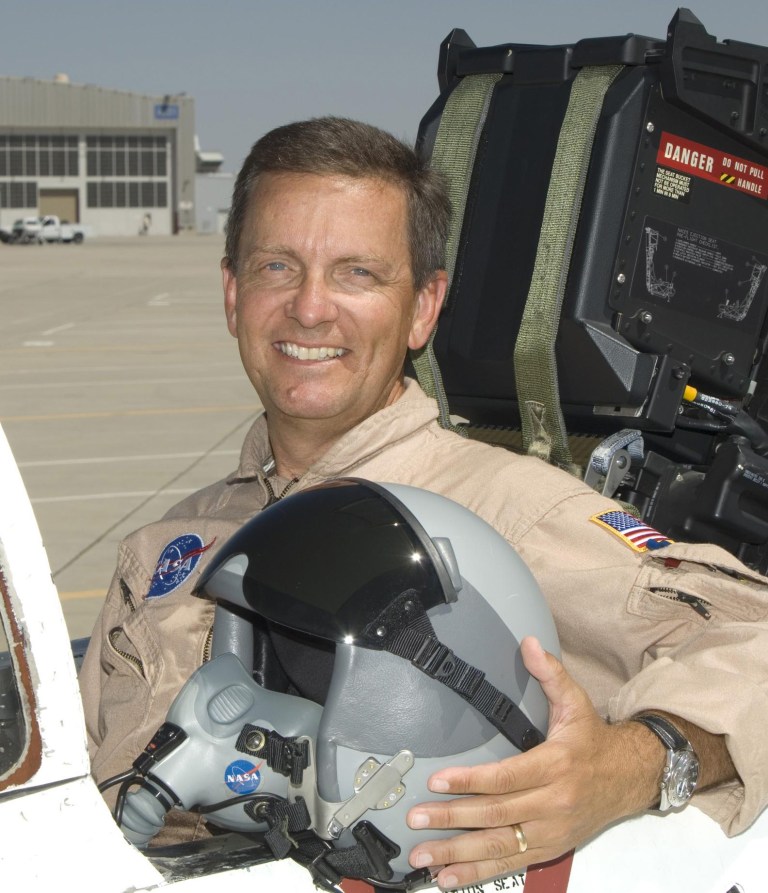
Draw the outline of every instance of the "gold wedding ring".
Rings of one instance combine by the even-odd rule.
[[[514,823],[512,827],[518,842],[519,850],[519,854],[524,854],[528,848],[528,843],[524,832],[520,824]]]

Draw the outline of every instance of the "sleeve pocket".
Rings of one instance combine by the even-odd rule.
[[[645,557],[628,605],[630,612],[658,619],[678,619],[705,625],[717,620],[756,621],[765,620],[768,616],[768,579],[746,567],[735,556],[713,545],[677,543]]]

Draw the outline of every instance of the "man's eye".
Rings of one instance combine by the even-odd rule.
[[[283,271],[287,269],[286,264],[278,261],[274,261],[266,264],[265,267],[267,270],[274,271]]]
[[[369,277],[372,275],[370,271],[364,268],[360,267],[355,267],[351,269],[352,275],[362,277]]]

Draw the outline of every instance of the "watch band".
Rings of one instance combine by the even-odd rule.
[[[656,714],[637,714],[632,720],[644,725],[655,734],[667,749],[667,758],[660,787],[660,800],[657,808],[662,811],[686,805],[693,794],[699,777],[699,766],[698,759],[692,746],[688,740],[672,722]]]
[[[667,748],[676,751],[687,749],[692,749],[689,741],[674,725],[663,717],[656,714],[639,714],[633,717],[633,720],[644,725],[654,732],[657,736]]]

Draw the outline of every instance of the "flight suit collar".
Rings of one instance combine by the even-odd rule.
[[[425,394],[416,381],[406,377],[404,393],[395,403],[379,411],[352,429],[331,447],[303,476],[302,484],[353,474],[356,468],[396,442],[409,436],[435,421],[439,417],[436,402]],[[269,474],[272,461],[266,414],[262,413],[255,421],[245,438],[237,471],[226,480],[231,484],[262,478]]]

